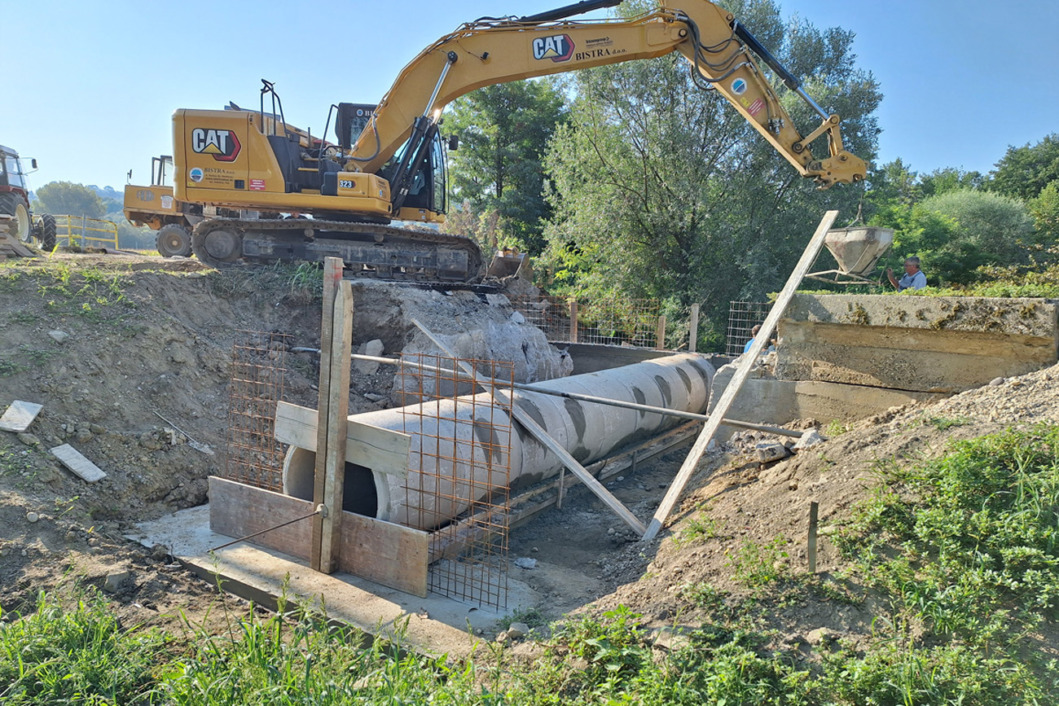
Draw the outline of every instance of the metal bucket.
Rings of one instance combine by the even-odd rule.
[[[842,273],[862,276],[868,274],[875,266],[878,260],[893,244],[893,229],[861,226],[827,231],[824,243],[837,262]]]

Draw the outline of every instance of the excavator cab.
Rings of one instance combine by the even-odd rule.
[[[447,163],[444,143],[439,130],[434,126],[426,129],[425,134],[415,133],[379,171],[379,175],[390,183],[392,192],[398,193],[402,187],[408,189],[403,198],[394,198],[394,218],[401,220],[429,220],[420,215],[429,212],[438,215],[445,214],[447,206]],[[372,117],[378,105],[368,104],[339,103],[335,129],[339,146],[348,151],[365,132],[370,145],[373,127]]]

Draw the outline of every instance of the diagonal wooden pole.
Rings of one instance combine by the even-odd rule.
[[[707,447],[719,427],[754,365],[770,339],[780,319],[804,277],[818,256],[827,233],[839,213],[833,210],[826,213],[776,301],[772,307],[748,352],[743,355],[741,362],[672,483],[642,538],[645,542],[655,538],[683,492],[685,487]]]
[[[525,429],[562,461],[564,467],[569,469],[616,514],[639,534],[643,533],[646,529],[643,523],[637,518],[573,457],[569,452],[503,393],[494,389],[482,380],[477,380],[478,384],[500,404],[511,408],[513,416]],[[424,326],[413,318],[413,323],[444,353],[455,360],[456,356],[446,345]],[[473,375],[475,371],[465,362],[460,360],[460,366],[466,374]]]
[[[328,257],[325,261],[323,307],[321,333],[321,352],[315,475],[313,501],[316,508],[324,510],[313,517],[310,559],[311,569],[333,574],[339,557],[340,525],[342,514],[350,376],[350,360],[352,336],[353,297],[350,283],[342,279],[343,265],[341,258]]]

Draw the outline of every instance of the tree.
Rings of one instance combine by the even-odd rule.
[[[1059,133],[1052,133],[1033,146],[1028,144],[1022,147],[1009,147],[1005,155],[996,164],[996,169],[991,173],[992,179],[989,188],[1001,194],[1019,198],[1025,201],[1035,198],[1049,183],[1059,179]]]
[[[40,206],[40,211],[56,215],[85,216],[91,218],[100,218],[106,213],[106,208],[101,198],[92,190],[82,185],[63,181],[48,183],[36,191],[36,196]]]
[[[781,287],[825,209],[838,208],[852,218],[863,190],[845,185],[821,192],[803,178],[716,92],[702,90],[691,77],[687,61],[672,53],[655,60],[623,63],[580,72],[568,79],[570,92],[576,95],[569,124],[557,131],[546,161],[554,215],[546,231],[549,247],[545,263],[554,269],[558,285],[599,297],[614,293],[667,300],[682,307],[697,301],[716,327],[734,298],[760,298]],[[881,99],[875,79],[853,67],[852,34],[836,28],[822,32],[805,23],[782,24],[777,7],[768,0],[750,0],[729,6],[795,72],[808,77],[807,91],[843,117],[843,134],[849,150],[868,160],[874,155],[878,131],[872,114]],[[820,119],[790,92],[783,98],[797,125],[816,127]],[[633,14],[644,9],[643,4],[627,3],[622,6]]]
[[[1059,179],[1051,182],[1032,200],[1027,204],[1034,222],[1038,243],[1045,246],[1052,246],[1059,242]]]
[[[920,256],[929,278],[951,283],[966,284],[976,280],[976,269],[986,265],[1007,266],[1025,263],[1028,259],[1033,224],[1025,205],[1017,199],[979,190],[962,189],[926,199],[912,208],[907,215],[896,223],[894,254],[899,259],[913,254]]]
[[[495,211],[502,245],[515,245],[536,255],[543,247],[541,232],[550,209],[543,196],[543,174],[541,162],[547,143],[565,115],[564,98],[550,79],[506,83],[484,87],[454,101],[448,121],[450,130],[460,137],[460,149],[452,154],[451,176],[455,198],[468,203],[477,215]]]
[[[947,167],[945,168],[937,169],[929,174],[921,176],[919,181],[922,192],[926,197],[938,195],[962,189],[979,189],[985,182],[985,177],[978,171],[967,171],[957,168]]]

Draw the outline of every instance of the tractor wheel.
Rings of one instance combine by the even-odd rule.
[[[158,231],[156,245],[159,254],[166,258],[175,257],[189,257],[192,252],[192,242],[191,235],[183,226],[176,224],[167,224]]]
[[[55,249],[56,245],[57,229],[56,220],[54,216],[49,214],[42,214],[39,219],[37,228],[35,228],[35,235],[39,241],[41,249],[49,252]]]
[[[0,194],[0,214],[11,215],[15,217],[15,235],[19,241],[28,242],[32,237],[32,225],[28,209],[25,203],[19,195],[9,192]]]

